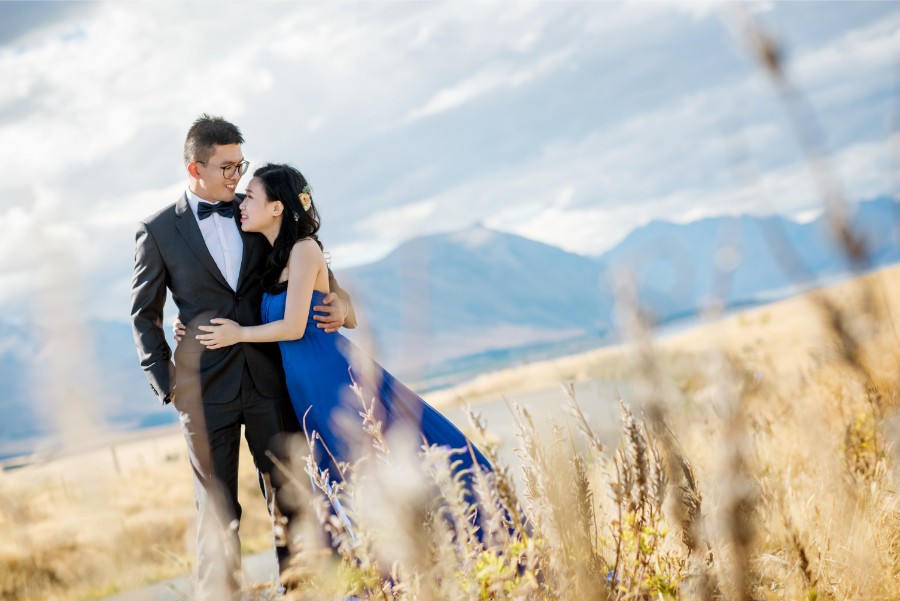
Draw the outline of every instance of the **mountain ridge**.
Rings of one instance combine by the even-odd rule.
[[[849,273],[852,266],[833,241],[823,216],[802,223],[781,216],[716,216],[686,223],[658,220],[630,232],[618,245],[597,256],[581,255],[544,243],[477,225],[460,231],[424,236],[405,242],[377,262],[337,271],[338,280],[350,291],[360,315],[360,329],[346,334],[362,344],[371,332],[377,360],[402,379],[420,387],[438,386],[513,362],[573,352],[616,342],[613,283],[616,273],[624,271],[635,279],[642,305],[659,324],[696,315],[712,297],[720,298],[726,307],[741,307],[771,301],[801,291],[801,287]],[[43,403],[38,359],[42,346],[38,327],[0,323],[0,423],[6,424],[0,436],[0,455],[25,452],[39,439],[53,434]],[[157,404],[138,365],[129,323],[92,321],[93,344],[104,418],[112,429],[134,429],[175,420],[174,412]],[[872,268],[900,261],[895,226],[898,205],[888,198],[859,203],[852,220],[868,240]],[[808,272],[801,286],[785,266],[776,240],[784,240]]]

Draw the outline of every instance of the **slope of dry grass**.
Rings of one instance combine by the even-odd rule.
[[[31,600],[95,599],[189,572],[192,565],[195,515],[192,480],[182,436],[176,431],[155,438],[117,445],[0,475],[0,599]],[[246,512],[242,524],[242,541],[247,550],[259,550],[271,544],[271,528],[246,445],[241,456],[241,500]]]
[[[380,451],[352,466],[345,489],[308,500],[319,509],[295,532],[297,599],[334,599],[350,593],[366,598],[405,599],[900,599],[900,502],[897,491],[897,441],[900,434],[900,351],[892,317],[900,310],[897,267],[825,290],[728,319],[654,344],[638,332],[633,346],[540,365],[531,379],[506,375],[481,380],[482,389],[513,381],[521,392],[542,373],[565,374],[561,364],[586,373],[615,373],[636,383],[622,407],[622,436],[617,449],[605,449],[582,414],[570,386],[559,399],[576,417],[579,434],[561,424],[537,423],[523,408],[511,407],[518,425],[517,464],[523,478],[515,482],[489,446],[499,471],[476,476],[477,503],[465,499],[446,467],[447,457],[431,448],[417,461],[382,439],[377,428],[368,428]],[[353,530],[324,510],[336,496],[349,511]],[[408,483],[416,477],[441,491],[437,504]],[[470,520],[478,508],[483,537],[479,538]],[[476,418],[472,429],[477,440],[489,438]],[[325,476],[306,464],[306,474],[322,480]]]
[[[516,394],[574,379],[605,377],[635,381],[635,388],[623,401],[621,443],[605,449],[566,392],[558,392],[559,405],[576,414],[576,429],[534,421],[523,408],[512,412],[519,425],[517,464],[493,474],[476,478],[484,534],[482,543],[467,518],[472,512],[437,448],[417,457],[396,440],[381,440],[382,450],[352,466],[347,486],[336,493],[352,518],[353,534],[327,511],[328,495],[309,493],[309,473],[324,485],[323,475],[297,461],[298,492],[310,508],[294,530],[296,599],[333,599],[350,593],[380,599],[615,599],[648,598],[707,599],[900,599],[900,501],[897,494],[900,391],[900,352],[892,317],[900,314],[900,268],[894,267],[814,294],[750,311],[651,343],[638,335],[635,345],[590,353],[483,378],[443,395],[446,402]],[[193,509],[190,476],[179,434],[117,450],[115,463],[110,451],[2,475],[0,482],[0,599],[89,599],[186,571],[190,565]],[[248,456],[242,462],[243,539],[256,549],[269,546],[269,527]],[[434,503],[416,481],[431,482],[450,503]],[[477,420],[470,431],[477,440],[491,437]],[[372,440],[383,438],[371,420],[367,427]]]

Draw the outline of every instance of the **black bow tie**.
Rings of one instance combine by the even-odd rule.
[[[198,218],[201,220],[205,219],[214,213],[218,213],[223,216],[229,218],[233,218],[234,214],[234,208],[232,202],[227,202],[209,203],[201,201],[198,204]]]

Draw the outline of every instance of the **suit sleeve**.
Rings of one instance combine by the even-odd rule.
[[[330,290],[336,294],[348,307],[348,312],[343,327],[350,329],[355,328],[357,325],[355,311],[348,293],[338,285],[333,273],[329,267],[328,272]]]
[[[162,326],[163,310],[166,299],[166,269],[155,240],[145,224],[141,223],[138,228],[136,236],[135,264],[132,284],[132,328],[140,363],[147,376],[153,391],[162,399],[173,390],[175,383],[175,368],[171,359],[172,353],[165,336]]]

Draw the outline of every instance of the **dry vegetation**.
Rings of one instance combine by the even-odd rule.
[[[447,456],[437,449],[426,449],[419,463],[384,439],[374,423],[367,428],[378,450],[347,469],[350,481],[335,494],[325,494],[325,476],[306,464],[306,473],[319,481],[319,494],[308,498],[317,507],[296,530],[297,564],[293,576],[295,599],[338,599],[350,594],[372,599],[897,599],[900,595],[900,499],[897,494],[898,380],[900,352],[891,316],[900,306],[888,307],[875,299],[898,298],[895,268],[806,298],[806,312],[825,326],[806,343],[814,352],[805,358],[771,355],[764,339],[755,339],[755,319],[778,321],[779,306],[739,317],[706,331],[711,336],[736,323],[747,331],[738,349],[732,337],[708,352],[683,355],[668,342],[660,351],[638,335],[629,360],[616,360],[639,385],[622,406],[622,438],[617,450],[604,449],[568,386],[559,401],[568,405],[580,432],[552,424],[536,425],[526,410],[511,406],[518,425],[518,465],[523,477],[518,483],[491,449],[497,473],[476,475],[477,503],[468,504],[446,466]],[[336,496],[349,514],[353,530],[326,510]],[[421,495],[425,485],[410,486],[417,478],[434,486],[443,502]],[[472,425],[476,438],[490,438],[476,417]],[[470,520],[480,510],[481,539]],[[799,368],[793,375],[785,373],[785,363]]]
[[[194,523],[195,515],[191,474],[183,439],[177,431],[151,440],[136,441],[0,474],[0,598],[4,600],[35,600],[47,601],[100,598],[189,572],[193,563]],[[271,529],[246,445],[241,452],[241,499],[246,512],[242,524],[242,542],[248,551],[271,547]]]
[[[375,599],[634,599],[897,599],[900,595],[900,500],[897,495],[898,383],[900,352],[892,318],[900,312],[900,268],[892,268],[821,292],[748,312],[653,344],[638,332],[630,347],[567,359],[585,377],[614,372],[640,383],[622,404],[622,437],[618,448],[607,448],[593,435],[591,419],[580,412],[571,386],[558,393],[559,404],[573,414],[575,427],[533,422],[527,410],[510,406],[520,432],[516,441],[516,465],[504,466],[494,447],[487,447],[498,471],[476,478],[483,535],[479,538],[470,519],[475,508],[466,502],[440,448],[414,454],[403,440],[385,440],[376,422],[366,421],[372,452],[347,470],[348,482],[334,492],[351,519],[352,531],[329,511],[324,476],[303,462],[302,448],[294,467],[299,494],[310,509],[295,527],[294,599],[339,599],[349,594]],[[0,599],[92,599],[187,571],[191,562],[194,515],[190,477],[179,434],[130,455],[123,445],[114,460],[108,453],[5,474],[0,481]],[[243,456],[244,542],[257,549],[270,545],[269,530],[251,462]],[[496,440],[477,419],[470,432],[478,440]],[[271,588],[255,586],[254,598],[272,597]],[[315,494],[310,490],[308,472],[321,485]],[[438,495],[423,495],[429,481]]]

